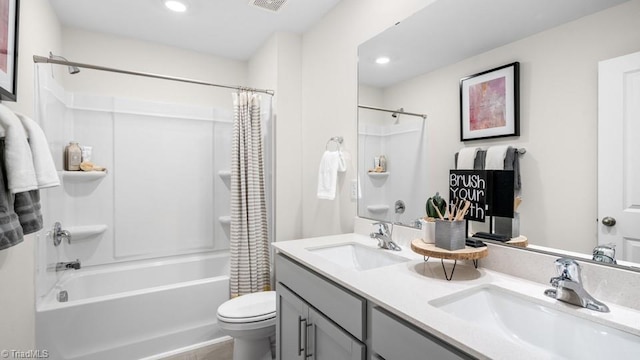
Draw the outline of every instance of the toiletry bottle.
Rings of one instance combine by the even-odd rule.
[[[381,171],[384,172],[388,171],[387,170],[387,160],[385,155],[380,155],[379,158],[379,166],[381,167]]]
[[[82,157],[82,151],[78,143],[79,142],[72,141],[65,147],[64,158],[64,169],[68,171],[80,171],[80,165]]]

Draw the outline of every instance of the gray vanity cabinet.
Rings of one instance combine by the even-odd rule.
[[[282,254],[277,254],[275,258],[277,303],[278,318],[276,327],[277,359],[282,360],[364,360],[369,352],[368,359],[405,360],[424,360],[433,359],[440,360],[469,359],[473,358],[388,312],[347,289],[289,258]]]
[[[304,360],[308,358],[320,360],[364,360],[365,352],[365,346],[316,310],[281,283],[278,283],[277,292],[277,307],[279,316],[277,325],[278,359],[283,360]]]
[[[304,360],[305,358],[321,360],[365,360],[366,350],[364,340],[366,333],[365,319],[366,315],[366,301],[280,254],[276,255],[277,304],[278,319],[276,329],[277,354],[279,360]]]
[[[373,307],[371,314],[371,346],[378,359],[429,360],[445,360],[474,359],[449,345],[417,329],[404,321],[399,319],[381,308]]]

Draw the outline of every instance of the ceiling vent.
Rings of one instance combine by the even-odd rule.
[[[285,4],[287,0],[250,0],[248,5],[251,5],[267,10],[274,12],[278,12],[281,7]]]

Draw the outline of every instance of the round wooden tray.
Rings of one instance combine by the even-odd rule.
[[[514,245],[514,246],[523,247],[523,248],[528,246],[528,240],[526,236],[522,235],[518,236],[520,237],[513,238],[510,240],[505,242],[505,244]]]
[[[412,251],[424,256],[442,259],[455,260],[475,260],[483,258],[488,255],[488,250],[486,246],[477,248],[467,246],[463,249],[452,251],[436,247],[435,244],[427,244],[420,238],[412,240],[411,245]]]

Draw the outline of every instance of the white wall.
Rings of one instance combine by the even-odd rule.
[[[249,84],[254,87],[274,89],[276,93],[273,99],[274,118],[275,162],[274,170],[277,177],[273,194],[275,198],[275,241],[295,239],[302,237],[302,172],[301,168],[302,156],[301,152],[302,144],[301,129],[302,125],[301,116],[301,46],[302,40],[300,35],[286,32],[278,32],[272,36],[252,58],[249,62]]]
[[[341,233],[353,231],[353,219],[356,214],[356,202],[350,199],[350,181],[356,178],[357,126],[357,46],[363,42],[422,8],[432,0],[410,0],[399,2],[379,0],[343,0],[317,24],[303,35],[302,92],[302,181],[303,235],[306,237]],[[318,165],[328,139],[333,136],[344,136],[343,150],[351,156],[346,174],[340,174],[338,186],[339,195],[332,201],[316,199]]]
[[[34,265],[35,243],[40,240],[34,236],[28,235],[22,243],[6,250],[0,251],[0,286],[2,293],[0,300],[0,349],[19,349],[26,350],[35,348],[34,291]],[[20,12],[18,45],[19,49],[18,70],[17,102],[4,102],[9,108],[34,116],[33,55],[46,55],[50,51],[58,52],[61,48],[60,24],[47,0],[29,0],[21,2]]]
[[[640,1],[632,1],[616,7],[535,35],[385,89],[385,100],[392,104],[402,103],[408,110],[428,113],[429,172],[433,180],[427,185],[430,193],[447,193],[447,171],[453,167],[453,154],[464,146],[483,147],[499,144],[510,144],[527,149],[527,153],[521,157],[523,203],[520,209],[521,231],[534,244],[587,253],[596,245],[597,201],[597,62],[640,50],[640,33],[637,22],[640,17]],[[521,62],[520,75],[521,137],[463,143],[459,141],[459,79],[513,61]]]
[[[64,27],[62,32],[64,52],[63,56],[72,61],[128,70],[174,76],[227,85],[241,85],[247,82],[247,62],[226,59],[220,57],[153,43],[117,36]],[[66,89],[70,91],[90,91],[97,94],[201,105],[232,109],[231,93],[229,89],[182,83],[83,69],[80,74],[74,75],[65,74],[64,83]]]

